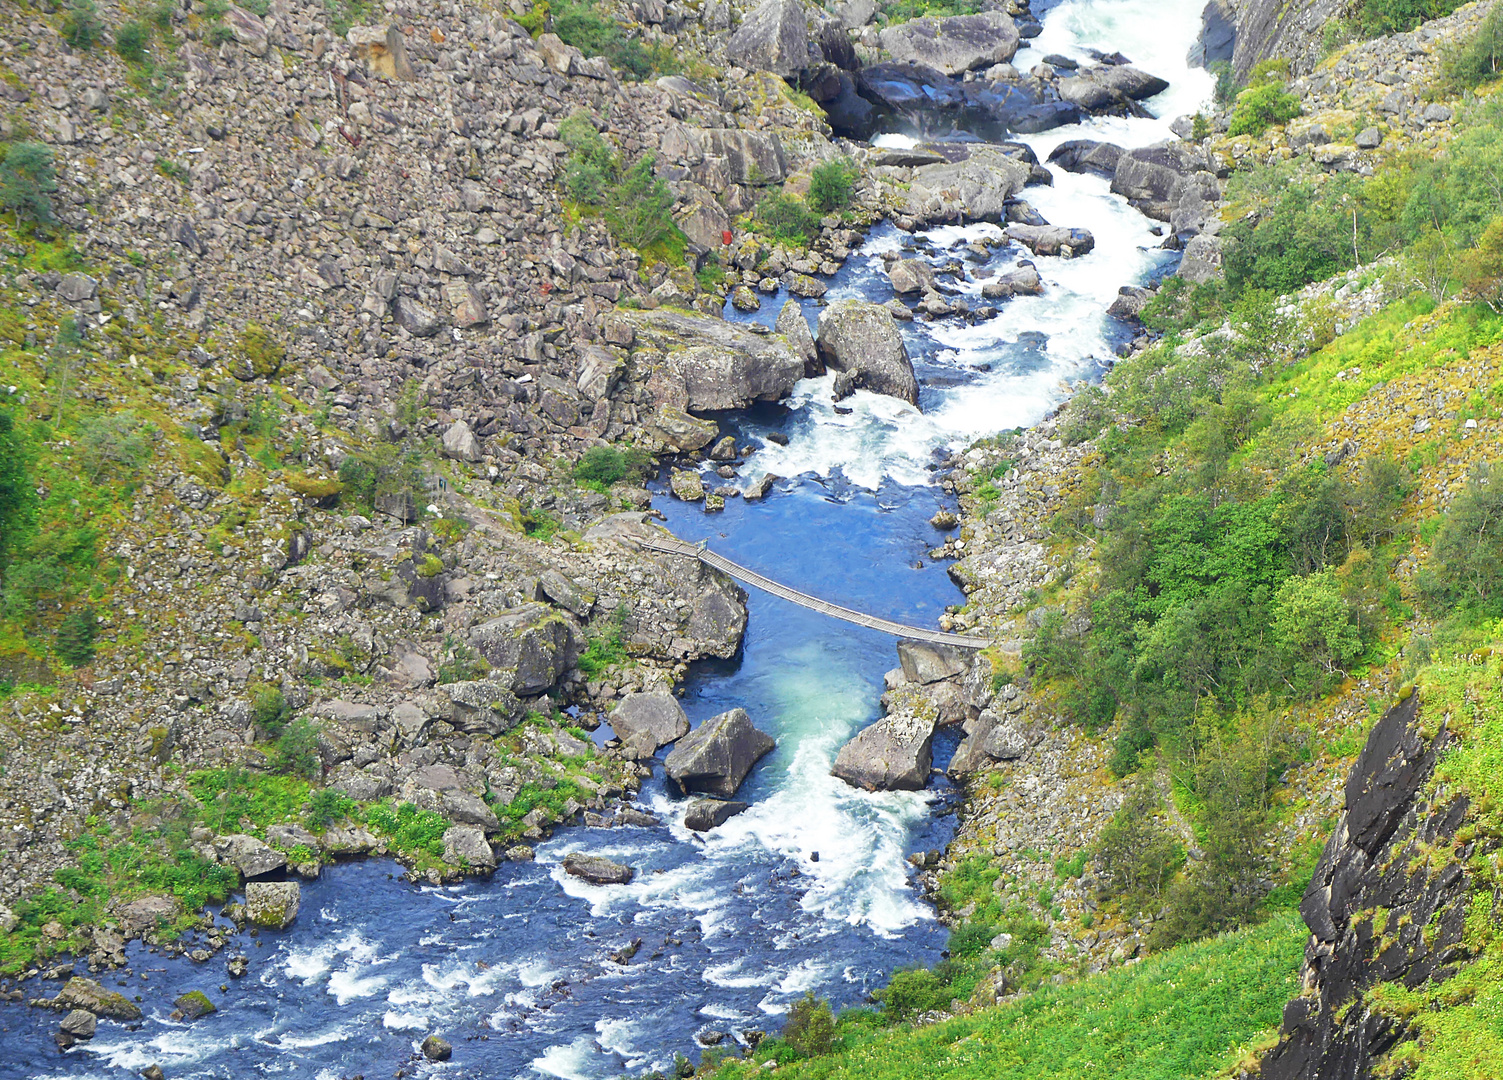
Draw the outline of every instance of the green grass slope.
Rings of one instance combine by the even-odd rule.
[[[1240,1060],[1279,1024],[1283,1005],[1293,996],[1307,932],[1295,914],[1282,914],[1258,926],[1159,953],[1142,962],[1065,985],[1041,989],[1011,1002],[931,1026],[870,1030],[857,1017],[843,1018],[833,1054],[783,1065],[775,1075],[792,1080],[1015,1080],[1076,1080],[1174,1080],[1211,1075]],[[763,1074],[751,1063],[728,1063],[716,1074],[725,1080]],[[770,1044],[757,1057],[783,1056],[781,1042]]]

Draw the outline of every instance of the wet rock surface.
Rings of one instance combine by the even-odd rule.
[[[754,727],[745,709],[736,708],[711,718],[678,741],[664,762],[666,775],[681,793],[702,793],[727,799],[732,797],[758,760],[771,751],[776,743],[772,738]]]

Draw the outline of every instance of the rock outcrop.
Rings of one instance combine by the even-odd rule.
[[[597,885],[627,884],[633,879],[635,872],[631,867],[616,863],[603,857],[574,852],[566,855],[563,861],[563,868],[568,874]]]
[[[56,1009],[81,1010],[98,1017],[124,1022],[132,1022],[142,1019],[143,1013],[139,1006],[118,992],[107,990],[97,981],[82,977],[71,977],[50,1003]]]
[[[246,917],[256,926],[280,930],[288,927],[296,920],[300,903],[300,888],[297,882],[251,882],[246,885],[245,898]]]
[[[661,746],[674,742],[689,733],[690,725],[682,707],[672,693],[665,690],[630,693],[611,711],[609,722],[617,737],[622,740],[622,755],[632,760],[651,758]]]
[[[1020,36],[1012,18],[1002,11],[991,11],[980,14],[945,17],[925,17],[902,22],[880,31],[881,46],[895,61],[925,65],[952,76],[976,69],[1010,61],[1019,48]]]
[[[852,374],[855,387],[895,397],[916,405],[918,401],[918,384],[900,331],[890,312],[883,306],[860,300],[841,300],[821,311],[817,337],[819,354],[829,369]]]
[[[779,336],[757,335],[734,323],[660,309],[633,316],[636,332],[634,345],[636,361],[658,370],[649,384],[658,402],[697,412],[715,412],[743,408],[759,401],[778,401],[787,396],[796,382],[804,377],[805,363],[797,345]]]
[[[665,773],[681,794],[700,793],[726,799],[732,798],[756,762],[774,749],[775,739],[754,727],[745,709],[736,708],[711,718],[679,740],[665,760]]]
[[[932,717],[926,719],[912,713],[900,712],[887,715],[864,729],[842,747],[831,770],[832,774],[850,784],[868,790],[919,790],[926,786],[930,771],[935,723]]]
[[[802,0],[765,0],[745,15],[740,26],[726,43],[726,57],[747,69],[768,71],[785,78],[794,77],[821,59],[817,54],[812,57],[808,21]]]
[[[1448,785],[1433,786],[1428,782],[1451,739],[1444,716],[1429,716],[1415,691],[1377,722],[1346,782],[1344,807],[1299,908],[1312,933],[1300,977],[1301,994],[1286,1006],[1279,1044],[1262,1058],[1262,1080],[1323,1080],[1327,1077],[1369,1077],[1392,1046],[1413,1035],[1400,1015],[1375,1006],[1371,994],[1381,983],[1399,983],[1411,989],[1448,980],[1470,956],[1464,941],[1471,889],[1467,860],[1480,844],[1496,843],[1480,836],[1475,841],[1457,835],[1468,817],[1469,801]],[[1422,861],[1429,871],[1414,869]]]

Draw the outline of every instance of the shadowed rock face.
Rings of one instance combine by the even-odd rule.
[[[767,0],[745,16],[740,26],[726,44],[726,56],[733,62],[750,70],[766,70],[786,78],[796,75],[810,65],[811,59],[807,17],[799,0]]]
[[[665,761],[665,772],[681,793],[698,792],[724,798],[732,797],[757,761],[776,746],[773,738],[755,728],[745,710],[737,708],[713,717],[679,741]]]
[[[1411,1034],[1401,1022],[1367,1006],[1369,993],[1376,984],[1393,981],[1411,988],[1449,978],[1470,955],[1462,943],[1470,887],[1465,864],[1474,852],[1472,843],[1452,852],[1455,834],[1470,810],[1466,798],[1427,789],[1437,758],[1451,741],[1444,727],[1427,743],[1417,724],[1418,694],[1393,707],[1379,720],[1346,783],[1344,811],[1322,854],[1299,910],[1312,931],[1301,976],[1302,993],[1285,1007],[1280,1043],[1262,1059],[1262,1080],[1365,1080],[1385,1053]],[[1438,872],[1410,872],[1409,863],[1423,850],[1438,850],[1451,858]],[[1387,925],[1374,926],[1372,912],[1388,909]]]
[[[575,852],[565,856],[563,866],[566,872],[594,884],[627,884],[634,878],[634,870],[630,867],[615,863],[603,857],[587,855]]]

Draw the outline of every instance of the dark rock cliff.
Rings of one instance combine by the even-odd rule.
[[[1300,908],[1312,931],[1301,976],[1301,994],[1286,1006],[1279,1044],[1262,1060],[1261,1080],[1358,1080],[1372,1076],[1375,1064],[1395,1045],[1413,1034],[1403,1023],[1370,1007],[1369,992],[1378,983],[1398,982],[1410,988],[1449,978],[1469,956],[1462,942],[1470,889],[1465,863],[1473,852],[1472,843],[1457,844],[1457,833],[1469,811],[1468,799],[1430,784],[1437,758],[1452,741],[1440,717],[1421,719],[1417,692],[1390,709],[1375,727],[1345,786],[1345,809],[1327,843]]]

